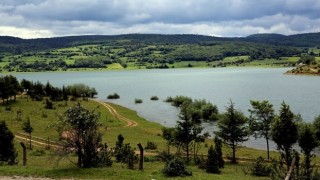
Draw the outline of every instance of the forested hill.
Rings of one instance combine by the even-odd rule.
[[[60,37],[50,38],[28,39],[22,39],[13,37],[5,36],[0,36],[0,53],[4,53],[6,52],[15,54],[19,54],[23,52],[30,51],[34,51],[50,49],[55,48],[61,48],[75,45],[90,44],[100,44],[119,41],[131,41],[147,43],[176,44],[192,44],[215,45],[215,43],[224,42],[249,42],[274,45],[290,46],[295,47],[311,47],[320,46],[320,33],[311,33],[307,34],[299,34],[295,35],[287,36],[276,34],[261,34],[251,35],[247,37],[239,38],[230,38],[216,37],[200,35],[171,35],[149,34],[138,34],[116,35],[96,35],[76,36]]]
[[[257,34],[251,35],[245,38],[244,37],[245,41],[253,42],[270,44],[277,45],[289,46],[300,47],[311,47],[320,46],[320,33],[308,33],[306,34],[301,34],[286,36],[279,34]]]

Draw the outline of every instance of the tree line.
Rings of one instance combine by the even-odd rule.
[[[302,162],[296,162],[296,166],[300,168],[296,172],[295,177],[299,178],[304,177],[310,178],[316,176],[316,172],[313,168],[311,161],[315,155],[314,152],[316,148],[320,146],[320,115],[313,122],[309,123],[303,121],[301,117],[291,111],[290,106],[283,101],[278,114],[276,114],[272,104],[268,100],[260,101],[256,101],[250,100],[251,107],[249,110],[249,117],[245,116],[244,113],[236,109],[234,104],[231,100],[224,113],[217,115],[217,123],[218,130],[213,133],[215,137],[222,140],[224,144],[232,150],[231,163],[237,163],[236,152],[243,142],[247,141],[251,135],[264,138],[266,141],[267,154],[266,159],[270,159],[269,146],[270,139],[275,143],[280,154],[279,160],[274,159],[273,177],[284,178],[285,174],[289,171],[292,161],[300,156],[293,147],[296,143],[299,146],[304,157]],[[189,155],[192,150],[195,162],[197,164],[197,148],[199,143],[203,143],[205,138],[208,138],[208,134],[203,132],[203,127],[201,127],[201,116],[194,116],[194,111],[189,108],[186,104],[190,104],[193,99],[183,96],[178,96],[174,98],[169,98],[174,105],[180,107],[179,120],[174,128],[163,128],[163,137],[167,140],[168,150],[170,154],[170,146],[175,146],[178,154],[182,150],[186,155],[186,161],[189,162]]]
[[[9,75],[4,76],[0,76],[0,96],[4,104],[8,105],[10,99],[16,100],[16,95],[24,93],[33,100],[40,101],[45,97],[49,97],[51,101],[61,101],[66,100],[70,97],[74,99],[81,97],[85,98],[88,97],[93,98],[97,93],[96,89],[80,83],[66,86],[64,86],[61,88],[52,86],[49,81],[45,84],[38,81],[35,82],[23,79],[19,82],[15,76]]]

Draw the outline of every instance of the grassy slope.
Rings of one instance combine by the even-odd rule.
[[[75,161],[75,155],[68,158],[63,158],[57,166],[56,162],[57,158],[52,155],[52,151],[44,150],[45,155],[39,156],[35,156],[35,152],[39,150],[43,151],[43,148],[34,146],[34,150],[28,152],[29,156],[28,161],[28,166],[22,167],[21,163],[17,166],[7,167],[9,166],[0,166],[0,175],[11,175],[34,176],[60,178],[66,178],[102,179],[106,178],[111,179],[166,179],[160,172],[164,165],[164,162],[153,162],[145,163],[145,167],[143,173],[136,170],[129,170],[115,162],[112,167],[108,168],[78,169],[69,160]],[[92,101],[80,101],[82,105],[90,109],[94,109],[101,114],[100,120],[103,124],[100,130],[104,133],[103,140],[109,144],[109,147],[114,147],[117,135],[121,133],[125,138],[125,143],[129,143],[135,148],[137,143],[141,143],[145,145],[148,140],[156,142],[158,146],[158,151],[166,150],[166,142],[160,137],[162,125],[150,122],[138,116],[136,112],[127,109],[117,105],[113,105],[116,110],[122,115],[128,118],[136,121],[139,125],[135,127],[123,127],[125,123],[112,117],[110,113],[100,105]],[[58,136],[54,128],[46,128],[50,125],[54,124],[57,120],[57,114],[64,112],[67,107],[64,107],[62,102],[55,104],[56,110],[45,110],[43,102],[27,101],[26,97],[19,100],[12,106],[12,112],[5,111],[5,107],[0,106],[0,120],[6,120],[10,128],[14,132],[22,132],[21,127],[24,120],[29,117],[34,128],[33,135],[45,138],[57,139]],[[242,170],[242,165],[228,165],[223,170],[221,175],[210,175],[201,170],[196,167],[192,166],[193,176],[185,179],[256,179],[258,178],[245,175]],[[247,148],[240,148],[237,154],[239,157],[254,158],[258,156],[265,156],[266,152]],[[21,108],[23,113],[22,121],[16,120],[16,111]],[[22,161],[21,150],[17,140],[16,147],[19,152],[18,160]],[[207,154],[207,148],[202,148],[200,154]],[[229,150],[224,149],[224,155],[231,154]],[[212,143],[212,139],[205,142],[210,146]],[[47,114],[47,118],[42,117],[43,112]],[[68,102],[69,107],[75,102]],[[271,154],[275,157],[275,152]]]

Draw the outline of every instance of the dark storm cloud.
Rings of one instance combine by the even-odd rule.
[[[0,18],[5,19],[0,22],[0,33],[7,32],[5,28],[15,28],[18,32],[20,28],[24,31],[28,30],[48,33],[47,36],[57,35],[90,34],[108,34],[131,33],[191,33],[224,36],[245,36],[253,33],[272,32],[287,34],[307,32],[319,31],[319,25],[320,13],[317,12],[320,8],[320,0],[207,0],[89,0],[23,0],[19,1],[5,0],[0,1]]]

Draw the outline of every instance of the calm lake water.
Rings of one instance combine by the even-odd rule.
[[[320,114],[320,77],[312,76],[302,76],[282,75],[289,69],[283,68],[216,68],[214,69],[177,69],[155,70],[137,70],[115,71],[83,72],[55,72],[25,73],[13,74],[20,80],[23,78],[44,83],[48,81],[52,84],[56,86],[68,85],[76,83],[83,83],[97,89],[99,99],[106,100],[106,96],[110,94],[117,93],[120,95],[120,99],[110,101],[137,111],[139,115],[151,121],[157,122],[165,126],[174,126],[176,121],[178,110],[163,101],[169,96],[183,95],[198,99],[205,99],[217,105],[220,112],[224,112],[225,108],[231,100],[235,103],[236,108],[247,114],[250,107],[249,100],[268,100],[273,104],[277,113],[282,100],[291,106],[293,113],[299,113],[305,121],[311,121]],[[264,140],[251,140],[243,145],[257,148],[264,148],[265,144]],[[204,124],[206,131],[213,132],[215,128],[215,124]],[[134,104],[134,98],[139,98],[143,100],[143,104]],[[150,96],[158,96],[160,101],[151,101]]]

